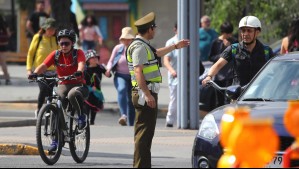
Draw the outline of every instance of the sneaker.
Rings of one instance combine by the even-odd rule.
[[[53,140],[48,151],[51,152],[55,152],[57,150],[58,146],[58,142],[54,140]]]
[[[119,120],[118,123],[123,126],[127,126],[127,117],[123,115]]]
[[[82,116],[79,116],[78,122],[78,126],[79,130],[83,130],[86,126],[86,116],[84,115],[80,115]]]

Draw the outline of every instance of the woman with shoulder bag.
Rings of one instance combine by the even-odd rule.
[[[5,84],[7,85],[11,85],[10,77],[7,69],[6,58],[4,55],[5,55],[5,52],[7,52],[7,45],[9,44],[10,32],[6,22],[5,21],[3,17],[3,16],[0,15],[0,65],[1,65],[5,80]]]
[[[41,27],[40,31],[35,35],[34,36],[30,45],[27,58],[27,71],[28,75],[32,74],[33,71],[41,64],[42,64],[47,57],[51,52],[59,49],[59,47],[57,43],[56,36],[55,20],[52,18],[48,18],[45,22]],[[46,81],[46,84],[40,82],[38,83],[40,91],[39,93],[38,100],[37,110],[35,112],[35,117],[37,118],[38,113],[42,106],[45,101],[45,98],[52,95],[53,88],[55,84],[53,81]],[[56,77],[56,69],[53,65],[47,69],[47,71],[43,74],[49,77]],[[50,85],[50,89],[49,87],[48,85]]]
[[[119,37],[120,43],[120,44],[114,47],[113,51],[107,66],[107,71],[106,73],[109,77],[111,70],[115,73],[114,82],[116,88],[118,93],[118,102],[120,109],[121,116],[119,120],[119,124],[123,126],[130,125],[128,126],[133,126],[134,124],[135,114],[135,110],[133,106],[131,95],[132,86],[131,82],[131,78],[126,57],[126,50],[129,45],[133,40],[136,37],[133,35],[133,31],[131,27],[126,27],[122,29],[122,34],[120,38]]]

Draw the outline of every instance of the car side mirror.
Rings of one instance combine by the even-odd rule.
[[[234,86],[229,86],[226,91],[227,96],[231,99],[233,100],[237,100],[240,95],[241,95],[242,89],[240,85],[236,85]]]

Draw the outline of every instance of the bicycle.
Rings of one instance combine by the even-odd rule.
[[[78,114],[73,110],[71,104],[67,99],[67,107],[64,109],[62,105],[61,97],[56,94],[55,87],[53,91],[53,96],[47,97],[47,102],[41,109],[38,116],[36,128],[36,137],[38,149],[41,157],[44,162],[49,165],[54,165],[59,159],[62,153],[62,149],[65,145],[65,143],[69,143],[69,148],[71,155],[75,162],[79,163],[83,163],[86,159],[88,155],[89,151],[90,143],[90,128],[88,120],[86,120],[86,126],[81,130],[79,130],[78,123]],[[57,88],[58,82],[76,79],[74,75],[60,78],[54,77],[43,77],[41,76],[30,82],[41,82],[47,84],[48,87],[50,85],[43,81],[45,80],[53,80]],[[53,140],[57,141],[57,147],[56,151],[50,151],[49,149],[51,144]]]

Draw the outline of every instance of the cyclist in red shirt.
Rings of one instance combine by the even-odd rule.
[[[58,32],[57,38],[58,43],[61,49],[59,50],[53,51],[39,67],[37,67],[33,74],[29,75],[28,79],[36,79],[38,75],[42,74],[46,71],[49,66],[55,65],[57,69],[57,73],[58,77],[62,77],[66,76],[75,75],[76,80],[67,80],[59,83],[57,93],[62,99],[64,107],[66,107],[66,102],[65,98],[67,97],[73,107],[77,112],[79,116],[78,125],[79,129],[84,129],[87,123],[86,122],[87,116],[85,112],[84,105],[84,101],[88,96],[88,89],[85,84],[84,75],[83,73],[85,68],[85,56],[83,51],[79,49],[74,49],[74,45],[76,42],[76,35],[74,31],[65,29]],[[57,145],[54,139],[52,145],[50,149],[57,149]]]

